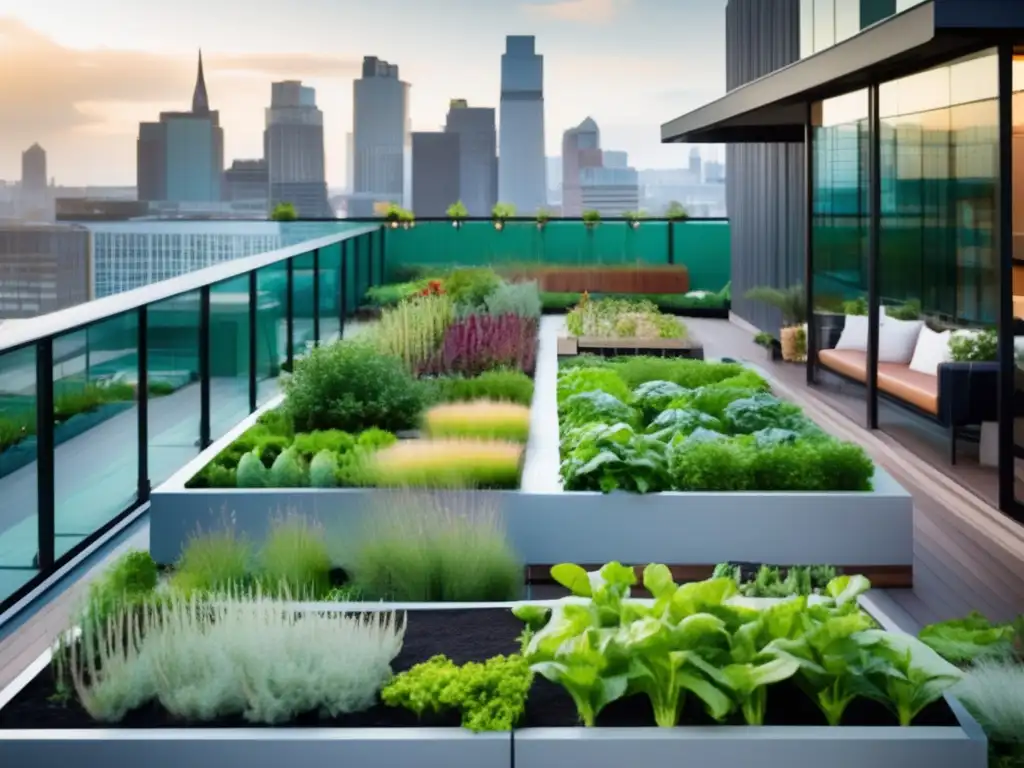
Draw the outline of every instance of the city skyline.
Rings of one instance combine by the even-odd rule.
[[[268,1],[254,0],[244,20],[194,0],[182,0],[172,9],[139,9],[120,0],[99,0],[87,10],[61,0],[49,2],[46,13],[0,0],[0,179],[18,179],[21,153],[36,141],[47,150],[49,175],[64,185],[133,185],[135,174],[134,138],[140,122],[153,119],[161,111],[179,111],[189,106],[197,49],[202,46],[210,100],[220,112],[225,135],[225,162],[262,156],[263,115],[273,81],[296,79],[316,88],[324,118],[328,184],[341,187],[347,179],[345,137],[352,129],[351,89],[364,55],[376,55],[398,64],[410,88],[412,130],[431,131],[443,124],[450,99],[459,97],[483,107],[499,107],[501,58],[507,34],[534,34],[545,56],[545,155],[558,155],[563,131],[590,114],[599,120],[609,145],[626,150],[637,168],[683,167],[688,149],[660,145],[657,127],[674,113],[724,92],[722,36],[707,34],[708,25],[723,26],[724,0],[566,0],[562,2],[528,2],[481,11],[466,0],[437,0],[429,13],[420,8],[398,10],[398,0],[382,0],[373,13],[353,3],[313,0],[282,20]],[[98,24],[104,10],[118,13],[118,26]],[[342,16],[349,23],[329,34],[325,32]],[[310,25],[303,38],[293,34],[302,23]],[[424,22],[434,25],[429,36],[421,35]],[[202,10],[207,18],[202,24],[191,24]],[[658,15],[661,23],[651,27],[651,14]],[[459,25],[444,23],[457,14]],[[631,32],[644,27],[643,38]]]

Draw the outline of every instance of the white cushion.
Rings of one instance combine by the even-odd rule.
[[[917,320],[904,321],[886,317],[886,321],[880,324],[879,337],[878,361],[886,363],[908,364],[913,356],[920,333],[924,325],[923,321]]]
[[[864,315],[846,315],[843,329],[839,339],[834,348],[840,350],[867,351],[868,339],[868,317]]]
[[[950,331],[936,332],[924,325],[920,331],[909,367],[913,371],[936,376],[939,364],[951,361],[951,354],[949,349]]]

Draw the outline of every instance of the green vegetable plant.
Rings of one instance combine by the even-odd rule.
[[[570,597],[543,605],[522,602],[513,611],[526,624],[522,652],[532,671],[562,686],[574,701],[584,726],[594,726],[603,707],[621,698],[643,694],[650,700],[659,727],[677,726],[687,696],[697,696],[711,717],[722,722],[737,712],[749,725],[764,723],[770,687],[791,678],[819,706],[827,723],[838,725],[848,705],[857,698],[877,699],[891,707],[901,725],[908,725],[961,674],[915,638],[873,629],[874,623],[859,607],[856,598],[871,586],[862,576],[841,576],[830,581],[821,596],[800,596],[753,605],[737,595],[737,583],[731,575],[683,585],[674,584],[668,567],[653,563],[644,569],[642,582],[652,599],[635,599],[630,594],[637,581],[633,568],[610,562],[594,573],[569,563],[552,567],[552,578],[572,592]]]
[[[980,658],[1006,656],[1011,654],[1015,628],[1010,624],[994,624],[979,613],[973,612],[964,618],[931,624],[922,628],[918,635],[919,639],[948,661],[955,664],[970,663]]]
[[[957,362],[984,362],[996,360],[998,355],[998,337],[996,331],[991,329],[981,331],[951,334],[949,341],[949,348],[952,359]]]
[[[412,711],[421,717],[427,713],[438,713],[450,708],[461,712],[463,727],[474,732],[503,731],[511,730],[523,716],[527,696],[532,684],[533,674],[525,660],[520,655],[495,656],[482,663],[471,662],[458,666],[445,656],[436,656],[397,675],[381,690],[381,699],[388,706],[400,706]]]
[[[560,468],[565,490],[599,490],[606,493],[617,490],[645,493],[669,489],[669,450],[666,444],[655,437],[636,432],[626,423],[619,422],[609,425],[598,423],[580,430],[575,436]]]
[[[514,205],[499,202],[492,208],[492,218],[495,229],[499,231],[503,229],[506,221],[516,215],[516,208]]]

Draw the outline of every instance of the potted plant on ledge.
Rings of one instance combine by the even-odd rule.
[[[591,231],[600,223],[601,217],[599,212],[595,210],[587,210],[582,212],[582,220],[586,228]]]
[[[646,216],[642,211],[628,211],[623,213],[623,217],[632,229],[637,229],[640,225],[641,220]]]
[[[414,217],[413,212],[405,209],[393,203],[388,206],[385,217],[392,229],[396,229],[400,226],[405,229],[410,229],[414,224]]]
[[[666,209],[665,216],[669,221],[681,221],[689,218],[687,211],[682,204],[676,201],[671,201]]]
[[[782,289],[765,286],[753,288],[744,295],[749,300],[762,302],[778,308],[782,315],[783,326],[780,332],[780,341],[783,360],[790,362],[803,362],[806,358],[806,333],[807,311],[805,290],[802,285],[798,284],[787,288]]]
[[[536,215],[537,230],[543,230],[551,217],[550,212],[544,209],[540,209]]]
[[[447,212],[447,216],[451,219],[453,227],[457,229],[461,228],[463,222],[468,216],[468,211],[460,199],[448,207]]]
[[[291,202],[283,202],[277,204],[273,209],[270,215],[271,220],[277,222],[287,222],[296,221],[298,217],[296,208]]]
[[[494,228],[499,231],[503,229],[507,219],[515,216],[516,210],[515,205],[498,202],[492,209],[492,217]]]

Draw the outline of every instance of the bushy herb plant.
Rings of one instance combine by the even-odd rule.
[[[441,376],[424,380],[428,402],[439,403],[485,400],[508,402],[529,406],[533,400],[534,386],[532,379],[521,371],[511,370],[492,370],[473,377],[453,376]]]
[[[527,318],[538,319],[543,311],[537,281],[524,281],[522,282],[504,282],[487,295],[484,301],[484,307],[487,313],[496,316],[511,314]]]
[[[474,732],[510,731],[523,716],[527,696],[532,684],[533,674],[525,660],[519,655],[493,657],[482,663],[471,662],[458,666],[445,656],[436,656],[396,676],[381,692],[381,701],[390,706],[401,706],[421,716],[426,713],[454,709],[462,713],[462,726]]]
[[[357,340],[346,340],[314,348],[306,357],[296,362],[294,374],[284,382],[285,398],[284,407],[292,420],[296,431],[304,432],[335,429],[356,432],[372,427],[395,431],[414,427],[423,403],[423,390],[399,357],[383,354],[371,344]]]

